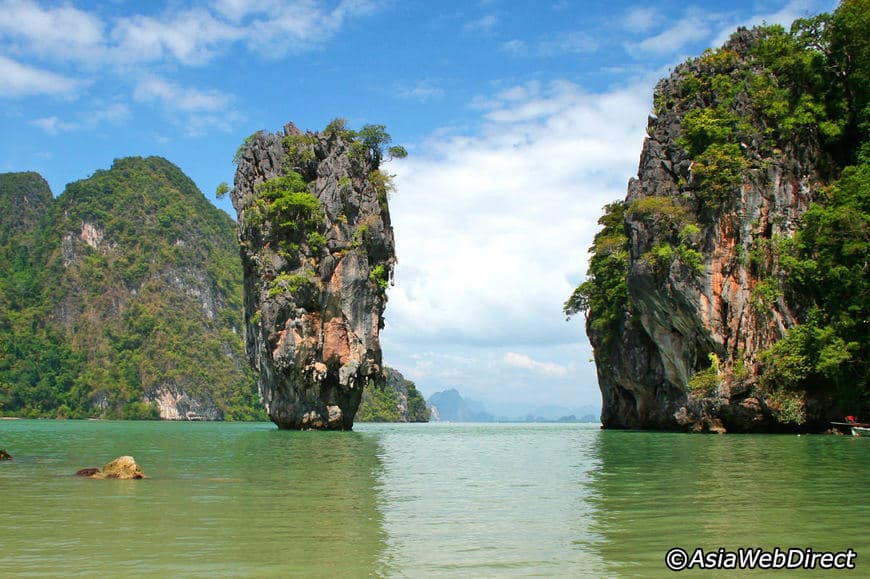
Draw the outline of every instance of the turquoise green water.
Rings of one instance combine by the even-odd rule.
[[[353,433],[304,433],[279,431],[270,424],[38,421],[0,421],[0,446],[15,457],[0,466],[0,576],[99,574],[161,576],[387,576],[391,577],[468,576],[671,576],[663,561],[668,548],[809,547],[817,551],[856,549],[857,570],[831,575],[870,576],[870,528],[867,524],[870,468],[870,439],[824,436],[717,436],[601,431],[596,426],[559,424],[359,425]],[[123,454],[133,455],[150,478],[140,481],[87,480],[70,476],[79,468],[97,466]],[[822,571],[779,571],[776,576],[818,576]],[[722,576],[710,570],[681,575]]]

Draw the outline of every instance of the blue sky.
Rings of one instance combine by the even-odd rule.
[[[782,23],[835,8],[835,1],[811,0],[610,2],[474,0],[215,1],[74,1],[0,0],[0,171],[39,171],[55,192],[126,155],[161,155],[180,166],[217,205],[234,216],[228,201],[214,200],[216,185],[233,179],[232,155],[245,137],[258,129],[277,131],[289,120],[302,129],[320,130],[334,117],[345,117],[353,129],[367,123],[385,123],[395,142],[408,148],[409,158],[388,164],[399,188],[391,201],[399,261],[381,338],[386,362],[400,370],[427,395],[452,386],[476,400],[574,406],[601,402],[581,317],[566,323],[560,306],[583,277],[601,206],[624,195],[628,179],[635,174],[655,82],[678,63],[724,41],[739,24]]]

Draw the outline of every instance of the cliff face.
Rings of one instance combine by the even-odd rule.
[[[363,391],[362,400],[356,418],[356,422],[428,422],[430,415],[426,402],[412,381],[408,380],[398,371],[389,367],[384,368],[385,380],[382,388],[376,384],[371,384]]]
[[[91,177],[68,185],[64,193],[54,200],[43,181],[34,177],[15,189],[24,216],[40,212],[40,222],[30,228],[31,250],[26,257],[9,263],[17,269],[8,279],[17,281],[0,291],[9,302],[6,323],[0,325],[0,336],[12,346],[0,354],[0,410],[12,414],[84,417],[190,419],[217,420],[256,417],[254,381],[243,356],[241,267],[232,219],[209,203],[191,180],[167,160],[153,157],[119,159],[110,169],[98,171]],[[19,240],[26,238],[4,223],[3,234]],[[32,183],[44,183],[34,198]]]
[[[603,400],[602,423],[606,428],[647,428],[748,431],[777,429],[788,420],[787,413],[797,410],[804,425],[815,429],[838,414],[830,393],[806,390],[784,395],[780,388],[763,382],[764,352],[800,322],[806,311],[788,300],[782,286],[787,275],[776,246],[793,237],[808,206],[819,197],[835,166],[822,145],[821,132],[813,121],[788,131],[772,111],[776,91],[784,92],[782,80],[766,68],[757,54],[763,31],[739,30],[725,46],[681,65],[655,88],[656,114],[650,117],[637,177],[629,182],[626,200],[609,206],[593,251],[593,280],[575,292],[573,311],[588,309],[587,332],[592,343]],[[623,279],[607,281],[605,267],[619,275]],[[609,297],[594,292],[610,288]]]
[[[393,235],[387,203],[389,178],[379,169],[386,133],[366,139],[334,122],[324,133],[303,133],[288,123],[282,135],[263,132],[253,135],[239,151],[232,200],[237,213],[244,277],[247,354],[257,374],[260,393],[270,417],[281,429],[350,429],[367,382],[383,382],[379,336],[386,299],[385,291],[395,262]]]

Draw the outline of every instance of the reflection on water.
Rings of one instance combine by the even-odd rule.
[[[379,450],[377,437],[351,433],[306,433],[278,431],[272,425],[105,422],[17,422],[0,424],[2,443],[16,458],[0,470],[3,524],[0,528],[0,575],[15,573],[57,573],[63,571],[173,575],[285,575],[294,573],[367,576],[378,574],[385,538],[375,492]],[[84,466],[98,466],[121,454],[132,454],[151,478],[141,481],[100,481],[80,479],[69,475]]]
[[[351,433],[280,431],[270,424],[232,424],[51,421],[0,421],[0,448],[7,448],[15,460],[0,463],[0,576],[79,573],[111,575],[198,576],[563,576],[674,576],[663,565],[668,548],[810,547],[817,551],[855,549],[858,554],[856,576],[867,575],[863,557],[870,556],[870,527],[866,523],[870,441],[828,436],[708,436],[659,433],[601,431],[594,425],[551,424],[361,425]],[[82,467],[98,466],[123,453],[133,455],[151,478],[141,481],[85,480],[70,475]]]
[[[591,545],[597,542],[586,483],[596,462],[590,458],[590,439],[597,434],[597,425],[517,424],[434,424],[430,425],[400,425],[380,428],[383,457],[382,492],[387,540],[386,562],[389,570],[407,576],[600,576],[605,567]]]
[[[596,438],[593,452],[599,465],[589,482],[590,499],[595,511],[594,528],[603,539],[597,546],[610,574],[626,576],[672,575],[664,565],[664,555],[671,547],[681,547],[690,552],[698,546],[710,552],[722,547],[732,550],[742,547],[785,548],[793,547],[840,551],[853,548],[870,552],[870,536],[866,524],[867,479],[870,474],[870,445],[850,438],[827,436],[708,436],[660,433],[601,431]]]

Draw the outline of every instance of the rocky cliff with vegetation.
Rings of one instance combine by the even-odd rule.
[[[281,429],[351,429],[366,384],[382,384],[384,379],[379,338],[388,288],[395,262],[393,236],[387,198],[392,185],[389,176],[379,168],[386,155],[405,155],[400,147],[386,148],[390,140],[382,125],[367,125],[357,132],[347,129],[343,120],[335,120],[322,133],[302,132],[290,123],[279,133],[258,132],[247,139],[236,154],[237,169],[231,198],[238,215],[238,228],[244,274],[246,352],[257,374],[260,393],[270,417]]]
[[[389,367],[384,367],[384,381],[371,383],[363,392],[361,403],[356,416],[356,422],[429,422],[430,412],[423,395],[416,389],[415,383],[407,379],[398,371]]]
[[[685,62],[657,85],[637,177],[630,181],[625,199],[608,205],[595,238],[587,278],[565,304],[566,314],[585,312],[603,399],[602,422],[605,428],[646,428],[724,431],[823,430],[829,421],[849,414],[870,417],[870,268],[867,255],[870,241],[870,107],[870,2],[844,1],[835,13],[795,22],[790,31],[774,26],[739,31],[722,47]]]
[[[0,413],[22,416],[194,419],[244,419],[264,417],[258,406],[254,380],[245,359],[242,338],[242,298],[241,267],[232,219],[209,203],[188,177],[164,158],[121,158],[109,169],[72,184],[55,200],[44,180],[34,173],[13,173],[0,176]]]

